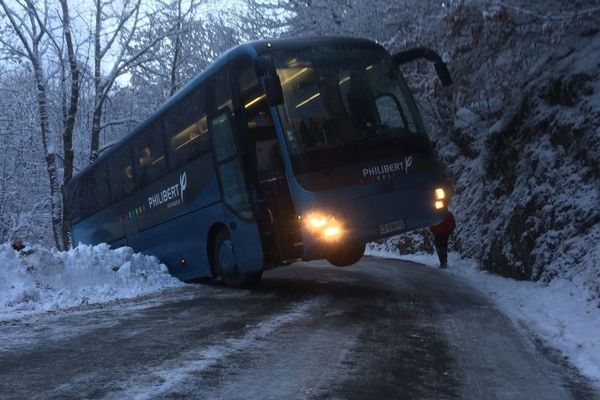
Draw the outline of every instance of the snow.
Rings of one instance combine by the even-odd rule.
[[[587,289],[583,282],[559,278],[555,279],[548,283],[515,280],[494,275],[482,270],[475,260],[468,258],[462,258],[458,253],[450,253],[447,273],[465,280],[489,296],[502,312],[510,318],[515,325],[540,338],[550,347],[560,351],[565,358],[580,370],[582,374],[596,382],[600,383],[600,310],[593,300],[594,295],[585,293]],[[370,244],[365,255],[406,260],[421,263],[430,267],[438,268],[439,262],[435,254],[422,254],[403,255],[376,244]]]
[[[126,299],[157,292],[170,287],[178,287],[185,284],[170,275],[166,267],[154,257],[137,254],[130,248],[120,248],[112,251],[107,244],[101,244],[96,246],[82,245],[64,252],[37,247],[18,253],[7,245],[0,245],[0,320],[14,319],[22,316],[45,311],[57,311],[82,305],[107,302],[119,299]]]

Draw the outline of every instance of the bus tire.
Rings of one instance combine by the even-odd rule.
[[[239,272],[235,255],[233,251],[233,247],[228,230],[222,227],[216,234],[212,251],[212,259],[214,263],[213,270],[222,280],[226,286],[236,288],[249,288],[254,286],[259,283],[262,277],[262,270],[257,272],[247,273],[243,273]]]
[[[365,244],[361,243],[352,243],[348,244],[344,244],[338,247],[334,250],[326,257],[329,262],[333,265],[337,267],[344,267],[352,265],[356,263],[361,259],[364,254],[365,248]]]

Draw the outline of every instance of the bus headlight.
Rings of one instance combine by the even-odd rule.
[[[328,221],[328,220],[325,216],[319,215],[312,215],[308,221],[308,223],[310,227],[317,230],[326,226]]]
[[[332,238],[336,237],[341,234],[341,229],[337,226],[330,226],[332,227],[325,228],[323,231],[324,236],[327,238]]]
[[[436,188],[434,192],[435,203],[434,204],[436,210],[440,210],[444,208],[445,206],[446,194],[444,189],[442,188]]]
[[[435,191],[435,199],[438,201],[444,200],[446,196],[445,192],[443,188],[436,188]]]
[[[300,218],[304,221],[304,224],[308,231],[326,240],[335,240],[342,236],[343,232],[342,225],[336,217],[330,214],[317,211],[311,211]]]

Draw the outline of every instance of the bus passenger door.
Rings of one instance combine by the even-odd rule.
[[[284,163],[280,151],[277,137],[260,137],[259,129],[255,128],[250,130],[256,140],[255,145],[258,180],[258,191],[264,216],[262,226],[267,248],[273,262],[277,264],[288,263],[292,260],[300,259],[302,255],[302,238],[296,211],[292,201],[285,173]],[[273,136],[275,135],[273,127]]]
[[[265,91],[257,72],[255,59],[243,54],[232,61],[233,103],[236,116],[237,128],[244,145],[246,168],[248,172],[248,182],[251,192],[256,194],[257,213],[256,217],[262,239],[266,265],[272,266],[284,264],[302,257],[302,240],[297,215],[293,204],[285,174],[285,168],[278,142],[276,130]]]
[[[209,122],[217,175],[221,191],[225,220],[231,238],[239,272],[245,273],[258,271],[262,269],[263,263],[262,245],[246,180],[246,173],[240,151],[240,147],[235,132],[235,125],[229,109],[218,112]]]

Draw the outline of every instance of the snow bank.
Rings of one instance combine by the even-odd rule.
[[[176,287],[184,284],[170,275],[166,267],[154,257],[137,254],[130,248],[110,249],[107,244],[97,246],[81,245],[69,251],[63,252],[36,247],[31,254],[15,252],[9,245],[0,245],[0,320],[13,318],[20,315],[49,310],[60,310],[84,304],[100,303],[118,299],[126,299],[159,291],[169,287]]]
[[[518,326],[522,326],[542,339],[548,346],[558,350],[585,375],[598,383],[600,378],[600,312],[583,282],[558,278],[546,284],[539,282],[521,281],[500,277],[481,270],[476,261],[472,259],[461,258],[457,253],[450,253],[448,273],[465,279],[490,297],[499,308]],[[439,264],[436,254],[402,255],[388,248],[384,245],[370,244],[365,254],[379,257],[400,259],[417,262],[436,268]]]

